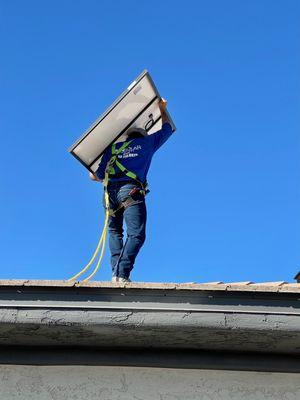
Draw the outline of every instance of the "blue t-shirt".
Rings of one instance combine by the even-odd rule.
[[[145,182],[147,178],[147,174],[154,154],[166,141],[172,135],[172,126],[167,122],[162,125],[162,129],[148,136],[144,137],[134,138],[126,148],[117,155],[117,158],[122,165],[129,171],[135,173],[141,182]],[[112,156],[112,150],[111,146],[106,149],[96,172],[97,177],[102,180],[104,179],[105,171],[107,164]],[[109,177],[111,182],[123,180],[128,177],[114,165],[116,174]],[[117,151],[125,142],[120,142],[115,145]]]

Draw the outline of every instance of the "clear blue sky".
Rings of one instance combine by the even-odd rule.
[[[100,185],[90,181],[84,168],[66,150],[145,67],[150,71],[161,93],[169,102],[169,109],[177,126],[177,132],[155,156],[149,176],[151,191],[148,198],[148,239],[139,256],[132,278],[141,281],[258,281],[291,280],[300,267],[299,248],[299,215],[300,37],[300,2],[296,0],[259,0],[162,1],[158,3],[128,0],[108,2],[92,0],[9,1],[1,0],[0,5],[1,39],[1,132],[0,233],[1,253],[0,278],[64,279],[81,269],[94,250],[103,222]],[[108,250],[97,280],[110,279]]]

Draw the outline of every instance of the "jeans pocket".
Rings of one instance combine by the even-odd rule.
[[[136,185],[132,184],[127,184],[123,186],[122,186],[118,192],[117,197],[119,202],[121,202],[128,198],[129,194],[131,191]]]

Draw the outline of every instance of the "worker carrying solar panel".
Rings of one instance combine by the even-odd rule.
[[[167,101],[161,98],[158,104],[162,120],[162,128],[148,136],[145,129],[132,127],[112,145],[106,149],[95,173],[90,172],[90,179],[97,181],[105,182],[105,173],[109,177],[106,188],[108,196],[110,213],[108,221],[109,245],[111,254],[112,282],[130,282],[130,274],[134,266],[135,260],[145,240],[147,213],[146,209],[145,196],[148,192],[147,183],[147,174],[154,154],[167,140],[172,134],[173,130],[166,111]],[[127,235],[125,242],[123,238],[123,224],[125,220]]]

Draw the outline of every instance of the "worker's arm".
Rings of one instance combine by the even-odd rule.
[[[162,123],[162,128],[158,131],[149,136],[153,141],[153,143],[154,151],[158,150],[167,140],[172,134],[173,131],[168,116],[166,112],[167,102],[163,97],[160,101],[158,105],[161,113]]]
[[[109,150],[106,150],[103,155],[96,171],[93,173],[90,172],[90,179],[101,182],[104,180],[105,172],[106,167],[109,160],[110,159]]]

